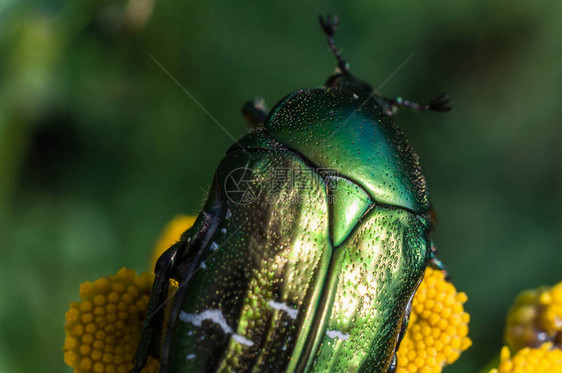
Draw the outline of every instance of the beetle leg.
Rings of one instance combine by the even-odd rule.
[[[172,246],[160,256],[155,267],[155,280],[147,309],[147,313],[142,332],[142,338],[137,349],[134,361],[134,366],[130,372],[135,373],[140,372],[146,363],[148,356],[159,357],[160,343],[163,326],[165,309],[165,305],[168,295],[168,290],[170,281],[176,269],[175,260],[179,249],[186,244],[181,241]]]
[[[264,123],[268,115],[264,100],[261,98],[257,98],[247,102],[243,105],[242,110],[242,114],[250,128],[254,128],[259,126]]]
[[[451,282],[451,278],[445,267],[445,266],[441,260],[437,258],[437,249],[433,244],[431,247],[430,255],[430,259],[429,266],[432,268],[443,272],[445,276],[445,280],[449,282]]]
[[[336,58],[338,62],[338,68],[341,73],[347,73],[349,70],[349,65],[343,58],[340,51],[335,45],[334,36],[337,30],[339,22],[339,17],[336,15],[332,17],[328,15],[327,17],[319,16],[319,22],[322,29],[328,38],[328,45],[330,49]]]
[[[407,107],[415,110],[422,111],[428,111],[428,110],[440,112],[447,112],[451,110],[450,101],[447,94],[441,94],[432,99],[429,103],[425,104],[421,104],[407,100],[403,99],[402,97],[398,97],[391,99],[385,99],[387,106],[386,110],[388,115],[392,115],[396,112],[399,107]]]

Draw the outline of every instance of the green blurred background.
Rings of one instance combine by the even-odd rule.
[[[342,20],[337,40],[356,75],[377,86],[415,50],[418,54],[383,87],[382,94],[424,101],[442,91],[450,92],[456,110],[448,114],[400,112],[396,117],[420,155],[427,174],[440,223],[434,237],[457,288],[468,292],[467,309],[472,316],[470,331],[474,344],[447,372],[474,372],[495,356],[501,347],[505,312],[516,294],[525,289],[561,281],[562,171],[562,103],[562,3],[558,1],[438,1],[318,2],[303,0],[278,2],[184,1],[5,1],[0,1],[0,296],[0,372],[66,372],[62,357],[64,314],[70,301],[77,300],[79,283],[116,272],[122,266],[146,270],[150,250],[162,227],[176,213],[197,213],[216,167],[232,140],[154,64],[145,51],[153,55],[237,138],[247,131],[240,114],[241,103],[260,94],[270,106],[296,88],[321,85],[336,66],[315,19],[319,13],[338,13]]]

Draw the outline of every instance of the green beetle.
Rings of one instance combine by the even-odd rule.
[[[159,259],[155,269],[156,275],[142,338],[132,372],[140,372],[149,355],[159,358],[162,372],[346,372],[353,371],[390,372],[396,370],[396,351],[406,328],[411,301],[428,264],[435,263],[430,236],[430,207],[425,179],[416,154],[390,116],[397,107],[405,106],[423,110],[449,111],[448,100],[442,95],[425,106],[400,99],[389,100],[380,96],[367,84],[354,78],[334,43],[333,37],[337,27],[337,17],[321,19],[321,25],[328,38],[328,44],[338,60],[338,68],[323,87],[295,91],[283,99],[267,114],[259,103],[248,103],[242,110],[253,130],[229,149],[216,171],[208,199],[194,225]],[[177,280],[181,287],[174,296],[166,332],[162,332],[170,279]]]

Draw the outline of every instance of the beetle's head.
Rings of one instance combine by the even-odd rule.
[[[342,72],[337,69],[336,68],[336,72],[329,77],[325,84],[326,87],[333,88],[345,88],[349,87],[355,90],[360,91],[362,90],[369,94],[374,90],[368,83],[356,78],[351,74],[348,71]]]

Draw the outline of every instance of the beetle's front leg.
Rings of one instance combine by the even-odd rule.
[[[432,268],[443,272],[447,281],[451,282],[451,279],[449,274],[447,271],[445,266],[441,260],[437,258],[437,248],[433,245],[431,246],[430,257],[429,266]]]
[[[157,358],[159,357],[160,344],[164,320],[165,306],[168,295],[168,291],[170,280],[176,270],[177,264],[176,258],[180,248],[185,246],[185,242],[181,241],[171,247],[160,256],[155,267],[155,273],[156,275],[146,313],[145,321],[142,332],[142,338],[137,350],[134,360],[134,366],[130,372],[135,373],[140,372],[145,365],[149,356]]]
[[[432,99],[429,103],[425,104],[421,104],[404,99],[402,97],[398,97],[391,99],[384,99],[386,103],[386,112],[388,115],[392,115],[396,112],[398,108],[403,107],[407,107],[415,110],[422,111],[426,111],[428,110],[440,112],[447,112],[451,110],[450,101],[447,94],[441,94]]]
[[[243,105],[242,110],[242,114],[245,120],[250,128],[254,128],[264,123],[268,115],[264,100],[260,98],[255,99],[247,102]]]

